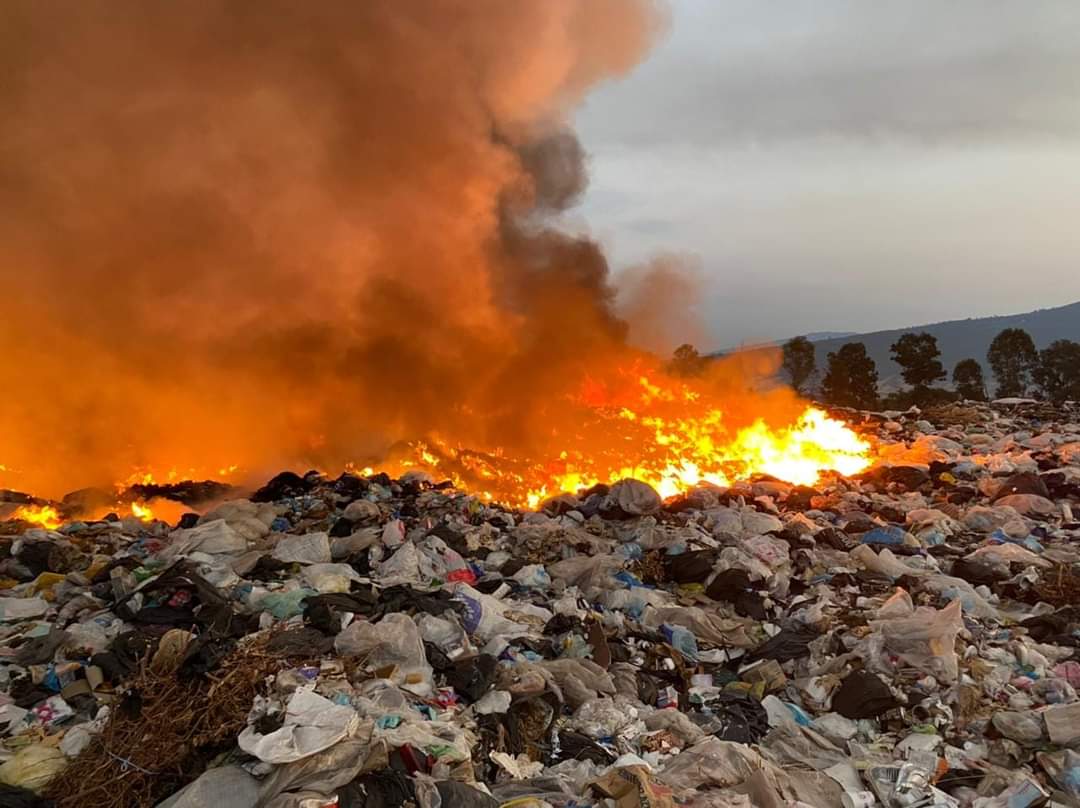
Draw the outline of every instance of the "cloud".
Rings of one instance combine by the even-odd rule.
[[[1080,4],[1067,0],[1013,3],[990,0],[911,0],[901,3],[870,3],[857,0],[810,0],[764,3],[754,0],[683,0],[676,2],[674,34],[632,81],[594,98],[581,117],[591,142],[641,145],[679,141],[708,146],[721,141],[772,141],[825,136],[943,140],[977,140],[1032,137],[1072,137],[1080,132]]]

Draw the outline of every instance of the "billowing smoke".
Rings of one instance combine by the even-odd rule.
[[[632,345],[667,356],[680,344],[702,345],[708,341],[707,331],[700,306],[705,290],[704,278],[697,260],[690,256],[668,254],[657,256],[646,263],[629,267],[621,273],[617,301],[617,311],[628,324],[628,340]]]
[[[5,382],[0,398],[0,485],[52,493],[113,479],[140,465],[201,473],[236,463],[261,472],[282,464],[339,463],[378,453],[392,441],[438,430],[481,442],[528,441],[536,411],[555,404],[564,385],[623,342],[626,327],[612,314],[613,290],[599,245],[552,229],[550,217],[574,203],[586,185],[582,149],[567,127],[568,115],[591,86],[626,72],[641,58],[664,19],[650,0],[374,0],[163,3],[138,0],[11,1],[0,7],[0,253],[0,346]]]

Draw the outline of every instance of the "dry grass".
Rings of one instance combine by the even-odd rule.
[[[283,657],[265,651],[268,635],[260,635],[236,648],[211,674],[184,683],[173,673],[154,673],[146,660],[126,688],[141,699],[141,710],[126,710],[117,704],[101,734],[48,787],[47,795],[55,800],[57,808],[78,808],[92,804],[96,808],[128,808],[152,806],[198,776],[221,749],[232,745],[245,724],[255,696],[264,690],[266,678],[289,664]]]
[[[1058,608],[1080,604],[1080,575],[1069,565],[1060,565],[1045,573],[1034,589],[1040,599]]]

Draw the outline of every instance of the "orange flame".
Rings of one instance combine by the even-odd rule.
[[[577,430],[553,430],[558,453],[550,460],[508,457],[501,449],[479,453],[438,438],[412,444],[412,455],[398,460],[396,472],[409,468],[428,469],[464,488],[509,505],[533,507],[552,496],[630,477],[647,483],[667,498],[703,484],[725,486],[762,473],[794,484],[813,485],[823,472],[834,471],[844,475],[856,474],[871,465],[871,445],[843,423],[812,406],[806,406],[794,422],[776,426],[761,417],[736,430],[725,424],[725,413],[701,392],[681,381],[637,375],[628,386],[614,390],[587,379],[574,403],[582,414]]]
[[[47,529],[53,530],[61,526],[62,521],[55,507],[48,505],[41,506],[35,505],[25,505],[16,509],[11,518],[25,521]]]
[[[632,478],[648,483],[666,499],[701,485],[725,486],[762,474],[799,485],[814,485],[824,471],[850,476],[871,466],[872,446],[849,426],[785,392],[779,394],[746,386],[718,386],[715,378],[686,379],[635,363],[600,378],[585,378],[574,394],[552,397],[553,405],[519,426],[532,442],[489,446],[482,451],[437,434],[403,445],[405,449],[377,464],[347,463],[345,469],[370,477],[377,468],[397,477],[411,469],[424,470],[484,499],[518,507],[532,507],[563,492],[576,493],[597,484]],[[157,519],[172,523],[187,511],[184,505],[165,499],[131,501],[129,486],[213,477],[164,465],[140,468],[116,485],[117,497],[112,509],[147,522]],[[14,516],[52,529],[62,522],[52,506],[23,506]],[[217,477],[240,474],[238,465],[219,467]]]

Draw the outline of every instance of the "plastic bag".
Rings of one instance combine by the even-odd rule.
[[[38,744],[22,748],[10,759],[0,766],[0,782],[40,793],[47,785],[67,764],[67,758],[59,749]]]
[[[789,563],[789,545],[782,540],[769,536],[757,536],[746,540],[742,544],[743,548],[774,570],[779,568]]]
[[[692,632],[680,626],[665,624],[661,626],[661,631],[670,646],[683,656],[691,665],[696,665],[698,661],[698,648],[695,636]]]
[[[709,785],[727,789],[735,786],[752,793],[752,805],[770,805],[783,804],[790,800],[799,800],[813,806],[834,806],[840,804],[842,789],[835,781],[822,773],[802,771],[789,772],[765,759],[750,746],[718,739],[710,736],[667,761],[658,776],[662,781],[681,789],[699,790]]]
[[[374,624],[362,621],[354,621],[335,638],[335,649],[340,655],[364,657],[367,668],[381,672],[385,669],[391,669],[389,678],[404,689],[424,697],[430,696],[432,692],[432,668],[428,664],[420,632],[412,618],[402,613],[387,614],[379,623]]]
[[[1052,677],[1038,680],[1033,683],[1029,690],[1032,696],[1044,704],[1067,704],[1075,701],[1077,696],[1075,689],[1065,679]]]
[[[265,595],[256,602],[256,608],[269,612],[275,619],[284,620],[301,614],[304,610],[302,601],[308,597],[318,594],[314,589],[301,588],[291,591],[270,593]]]
[[[458,583],[454,589],[454,598],[465,604],[466,610],[462,622],[467,632],[484,640],[496,637],[512,638],[530,633],[530,627],[542,628],[553,616],[551,612],[541,607],[522,602],[512,603],[512,611],[519,620],[511,619],[505,616],[511,607],[493,597],[482,593],[463,583]]]
[[[348,592],[353,581],[361,582],[361,576],[351,567],[347,564],[339,563],[318,563],[305,567],[302,576],[305,582],[322,594]]]
[[[47,601],[38,597],[27,598],[7,597],[0,597],[0,621],[18,621],[41,617],[48,611],[49,605]]]
[[[920,575],[922,571],[908,566],[897,559],[895,555],[887,547],[877,554],[867,545],[859,545],[852,550],[850,554],[851,559],[866,570],[886,576],[895,580],[906,575]]]
[[[1020,520],[1020,515],[1014,508],[1006,506],[987,506],[975,505],[968,509],[964,515],[963,523],[968,529],[978,532],[988,534],[998,528],[1002,528],[1008,523]]]
[[[642,515],[656,512],[662,504],[659,494],[648,484],[632,479],[624,479],[614,484],[610,490],[608,499],[612,506],[616,506],[626,513],[633,515]]]
[[[290,698],[286,711],[284,724],[280,728],[266,734],[261,733],[253,726],[249,725],[238,735],[237,744],[241,749],[265,762],[277,764],[293,762],[330,748],[357,729],[360,723],[360,717],[351,706],[336,704],[306,688],[300,688]]]
[[[1019,544],[1006,543],[988,545],[977,549],[966,557],[967,559],[986,558],[1005,565],[1005,572],[1008,573],[1008,565],[1012,563],[1018,563],[1048,568],[1053,566],[1051,562],[1047,561],[1031,550]]]
[[[750,621],[742,619],[725,617],[720,614],[697,607],[666,607],[647,610],[643,622],[648,627],[658,629],[665,623],[674,626],[680,626],[692,632],[699,641],[721,646],[750,647],[755,644],[746,631]]]
[[[952,601],[944,609],[920,608],[912,616],[874,622],[870,624],[875,634],[870,637],[872,662],[890,672],[881,662],[882,651],[886,651],[912,667],[934,676],[941,681],[950,683],[956,680],[958,673],[958,659],[954,648],[957,635],[963,627],[961,602],[957,599]]]
[[[256,808],[259,803],[259,784],[257,780],[238,766],[224,766],[207,770],[196,780],[163,802],[158,804],[157,808]]]
[[[891,619],[910,616],[914,611],[914,604],[910,595],[904,588],[898,588],[885,602],[877,611],[875,616],[879,619]]]
[[[629,739],[634,738],[644,732],[645,726],[639,719],[638,711],[631,700],[619,698],[615,699],[598,698],[587,701],[578,707],[568,724],[572,728],[593,739],[612,738],[623,736]]]
[[[1039,743],[1044,737],[1043,721],[1036,713],[999,710],[992,715],[991,720],[994,727],[1003,736],[1018,743],[1032,745]]]
[[[986,619],[995,619],[999,617],[996,608],[982,597],[971,584],[962,579],[944,575],[931,575],[924,578],[922,582],[922,589],[936,593],[941,600],[958,600],[961,604],[964,612],[975,617]]]
[[[418,545],[421,553],[420,560],[420,569],[422,578],[446,580],[462,580],[475,581],[475,576],[470,569],[467,561],[456,551],[447,545],[441,538],[430,536]]]
[[[422,578],[420,553],[412,542],[405,542],[387,559],[378,566],[378,579],[382,585],[413,584],[419,584]]]
[[[381,538],[383,545],[389,548],[396,548],[403,544],[405,540],[405,526],[401,519],[392,519],[385,524],[383,530]]]
[[[329,538],[327,533],[321,532],[297,536],[288,535],[282,538],[275,546],[272,553],[273,559],[286,563],[296,563],[305,564],[328,563],[332,561]]]
[[[425,613],[416,616],[416,622],[424,642],[433,644],[451,659],[456,659],[470,649],[469,636],[449,611],[445,616],[437,616]]]
[[[597,593],[611,589],[610,576],[623,568],[626,562],[626,558],[613,554],[608,555],[577,556],[549,565],[547,571],[551,578],[565,582],[567,586],[577,586],[585,594],[590,597]]]
[[[174,531],[171,537],[171,542],[163,555],[170,558],[185,556],[198,552],[213,555],[238,555],[247,551],[247,539],[224,520],[219,519],[200,524],[193,528]]]
[[[513,579],[523,586],[530,588],[545,588],[551,585],[551,578],[542,564],[525,565],[513,575]]]
[[[599,695],[614,695],[616,691],[613,679],[610,674],[593,661],[585,659],[559,659],[540,662],[537,667],[551,678],[559,689],[565,702],[574,709]]]

